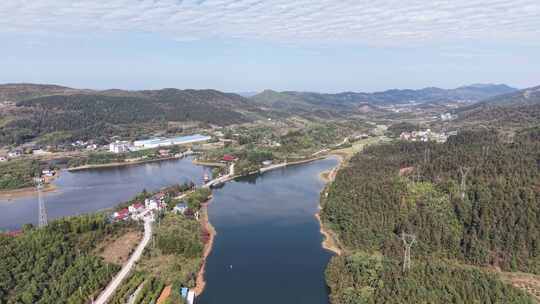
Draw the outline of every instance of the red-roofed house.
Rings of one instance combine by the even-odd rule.
[[[128,218],[129,214],[129,209],[127,208],[125,208],[118,211],[113,214],[114,218],[118,220],[123,220]]]
[[[14,231],[9,231],[4,234],[11,237],[15,237],[20,235],[24,232],[21,230],[12,230]]]
[[[128,207],[129,212],[132,213],[138,213],[144,211],[144,209],[145,209],[143,204],[139,202],[136,202]]]
[[[222,159],[223,161],[228,162],[232,162],[237,160],[238,159],[234,156],[229,154],[225,154]]]

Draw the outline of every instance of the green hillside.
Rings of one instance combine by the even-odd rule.
[[[457,123],[467,125],[485,125],[502,129],[512,129],[536,126],[540,120],[540,86],[522,90],[515,92],[494,97],[481,102],[459,108],[455,111],[458,116]]]
[[[540,175],[538,163],[540,144],[536,136],[521,134],[514,143],[502,142],[494,131],[463,131],[460,135],[451,137],[446,144],[400,142],[371,147],[352,158],[348,166],[339,172],[323,203],[322,218],[336,233],[348,252],[381,253],[383,261],[393,264],[402,259],[403,247],[400,237],[402,232],[414,234],[417,240],[413,247],[413,272],[418,278],[411,277],[391,279],[393,292],[399,293],[410,289],[413,284],[424,289],[430,275],[435,280],[431,270],[427,271],[422,267],[438,267],[442,277],[448,280],[448,289],[459,290],[465,288],[452,269],[454,262],[480,266],[494,266],[507,271],[518,271],[540,273],[540,231],[540,194],[538,186]],[[420,303],[444,303],[447,295],[432,297],[419,295],[417,290],[415,294]],[[476,303],[528,303],[517,301],[500,290],[498,301],[481,301]],[[388,282],[383,278],[384,287],[375,287],[375,299],[382,301]],[[472,298],[489,298],[492,292],[475,288],[477,295],[468,294]],[[472,280],[479,275],[474,273],[464,273],[460,280]],[[351,281],[354,290],[363,288],[364,282]],[[376,273],[384,278],[388,270],[362,270]],[[499,284],[484,276],[485,285]],[[342,287],[333,289],[334,296],[343,292]],[[335,271],[334,266],[345,261],[330,264],[329,272]],[[339,283],[339,279],[330,279],[331,285]],[[432,266],[433,262],[446,264],[446,266]],[[458,291],[462,296],[474,291]],[[464,174],[464,188],[461,183]],[[458,301],[454,303],[471,303]],[[338,301],[333,303],[349,303]]]

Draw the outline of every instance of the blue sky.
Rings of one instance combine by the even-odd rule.
[[[83,1],[61,0],[1,0],[0,9],[0,83],[13,82],[53,83],[85,88],[157,89],[165,87],[188,88],[214,88],[219,90],[240,92],[267,89],[329,92],[346,91],[373,91],[394,88],[416,88],[435,86],[448,88],[473,83],[505,83],[522,88],[540,84],[540,3],[536,0],[454,0],[450,1],[396,0],[365,1],[361,0],[271,0],[89,0]]]

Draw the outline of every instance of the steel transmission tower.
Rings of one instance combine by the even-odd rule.
[[[403,232],[401,238],[405,247],[403,265],[403,272],[410,270],[411,264],[411,248],[414,243],[415,243],[416,239],[415,235],[413,234],[407,234]]]
[[[39,211],[38,220],[38,227],[42,227],[46,226],[48,221],[47,216],[46,207],[45,209],[45,204],[42,193],[43,186],[43,182],[41,178],[36,178],[36,186],[38,194],[38,207]]]

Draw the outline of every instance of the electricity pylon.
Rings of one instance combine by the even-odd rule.
[[[460,185],[461,197],[462,200],[465,199],[466,183],[466,179],[471,169],[472,168],[466,167],[459,167],[460,172],[461,176],[461,181]]]
[[[47,214],[45,206],[45,204],[42,193],[43,186],[43,182],[41,178],[36,178],[36,186],[38,194],[38,213],[39,211],[38,220],[38,225],[39,227],[43,227],[47,226],[48,219],[47,218]]]
[[[413,234],[407,234],[403,232],[401,238],[405,247],[403,265],[403,272],[410,270],[411,264],[411,248],[414,243],[415,243],[416,239],[415,235]]]

